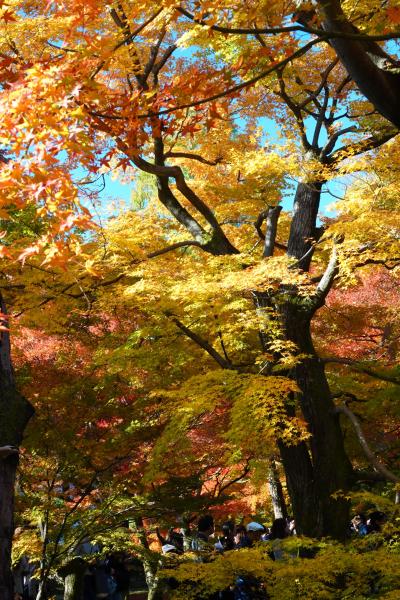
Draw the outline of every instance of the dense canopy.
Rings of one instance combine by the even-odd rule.
[[[400,77],[400,3],[365,0],[356,4],[346,0],[227,2],[223,0],[176,1],[12,0],[0,4],[0,254],[1,258],[0,447],[0,598],[14,599],[11,565],[27,555],[37,566],[38,600],[49,597],[49,585],[87,539],[132,553],[144,562],[151,597],[156,598],[160,554],[151,552],[154,528],[192,522],[201,512],[210,511],[219,519],[294,515],[298,536],[337,540],[325,552],[327,571],[313,590],[333,577],[336,555],[349,572],[359,573],[360,563],[335,543],[347,540],[350,516],[362,503],[394,515],[399,497],[399,303]],[[219,560],[197,571],[183,565],[181,579],[211,592],[253,563],[256,578],[266,557],[256,549],[248,560],[238,553],[229,574]],[[390,535],[365,561],[385,560],[398,544],[392,519]],[[279,583],[282,565],[265,577],[275,581],[270,598],[288,598]],[[398,583],[381,570],[382,594],[396,594]],[[313,589],[312,574],[300,566],[291,579]],[[131,190],[131,200],[124,203],[117,197],[122,185]],[[14,560],[10,554],[15,524]]]

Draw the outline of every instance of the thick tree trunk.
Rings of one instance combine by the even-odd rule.
[[[379,112],[396,126],[400,128],[400,75],[398,71],[398,61],[388,56],[377,42],[354,40],[338,37],[334,37],[329,41],[349,74],[360,90]],[[340,0],[316,0],[322,12],[324,30],[349,34],[360,33],[348,20],[342,10]]]
[[[312,241],[317,239],[318,235],[318,231],[316,227],[316,221],[319,207],[321,191],[323,182],[300,182],[297,187],[294,202],[293,213],[288,244],[288,255],[298,259],[298,268],[308,271],[311,262],[313,251]]]
[[[300,353],[307,356],[289,373],[300,387],[299,404],[311,434],[309,445],[312,468],[311,474],[299,471],[297,464],[292,464],[286,448],[282,455],[289,488],[293,497],[306,494],[310,496],[311,509],[313,514],[300,516],[295,513],[296,522],[299,522],[298,532],[318,537],[329,535],[338,539],[344,538],[348,522],[348,502],[343,498],[352,480],[352,468],[344,448],[343,438],[339,422],[331,396],[323,365],[316,355],[310,333],[310,314],[307,306],[302,309],[301,301],[296,295],[291,302],[285,293],[285,299],[280,308],[281,323],[284,330],[286,339],[295,343]],[[296,497],[293,504],[299,504]]]
[[[267,478],[268,484],[268,488],[271,499],[274,516],[275,519],[280,518],[284,518],[288,517],[286,504],[285,499],[283,494],[283,490],[276,465],[275,460],[272,458],[270,461]]]
[[[0,447],[7,446],[18,447],[21,441],[24,430],[33,412],[31,405],[16,391],[11,360],[9,334],[5,331],[1,333],[0,346]],[[13,589],[13,580],[11,568],[11,550],[14,527],[13,513],[14,509],[14,492],[15,478],[18,461],[17,451],[4,458],[0,457],[0,600],[13,600],[14,596]],[[1,312],[5,314],[6,308],[0,295]]]
[[[85,561],[78,557],[76,557],[59,570],[60,574],[64,579],[64,600],[83,600],[84,578],[85,571],[87,567]]]
[[[279,442],[279,447],[295,518],[298,533],[314,537],[331,536],[340,539],[344,537],[347,528],[349,508],[344,496],[351,482],[352,472],[351,465],[345,453],[342,434],[322,363],[318,359],[313,346],[310,329],[311,320],[316,309],[309,298],[299,294],[295,286],[285,285],[272,294],[257,294],[257,305],[259,310],[265,307],[273,310],[283,339],[294,343],[300,355],[304,356],[287,375],[295,380],[299,388],[297,407],[304,417],[311,435],[309,442],[290,447]],[[297,259],[297,268],[304,270],[309,269],[313,251],[312,241],[318,238],[316,222],[319,205],[322,182],[298,183],[294,204],[293,216],[288,243],[288,255]],[[295,407],[288,407],[288,417],[295,415]],[[268,350],[268,343],[263,336],[264,345]]]

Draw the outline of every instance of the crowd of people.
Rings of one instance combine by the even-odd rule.
[[[259,543],[269,542],[269,557],[276,562],[291,556],[286,552],[282,541],[286,538],[297,535],[295,521],[290,518],[278,518],[274,520],[271,527],[267,527],[256,521],[250,521],[245,525],[227,521],[221,525],[219,535],[215,536],[215,529],[212,515],[204,515],[199,518],[195,534],[184,530],[177,531],[172,528],[165,539],[158,533],[163,553],[181,555],[187,551],[197,553],[197,560],[203,560],[209,551],[220,552],[250,548]],[[252,600],[263,599],[267,597],[262,585],[256,580],[248,576],[239,576],[234,584],[225,590],[211,596],[208,600]],[[375,511],[366,516],[362,512],[355,515],[349,525],[349,536],[363,536],[379,532],[387,519],[386,514],[380,511]],[[311,558],[314,554],[308,550],[300,556]],[[173,589],[175,582],[171,579],[170,584]]]
[[[285,550],[281,540],[297,535],[295,521],[290,518],[276,518],[270,528],[254,520],[245,524],[236,524],[232,519],[225,522],[216,530],[213,517],[209,515],[203,515],[198,518],[196,529],[171,528],[164,537],[157,528],[156,532],[163,555],[182,555],[189,552],[193,553],[196,561],[208,560],[212,554],[253,547],[257,543],[270,542],[268,554],[273,561],[285,559]],[[83,600],[127,600],[131,576],[129,565],[132,558],[123,553],[115,552],[99,560],[100,548],[86,540],[76,550],[76,554],[84,559]],[[248,577],[238,577],[234,585],[212,597],[212,600],[254,600],[265,597],[262,586]],[[36,594],[33,564],[23,557],[14,570],[15,592],[15,600],[33,600]],[[349,528],[349,536],[363,536],[379,532],[387,519],[386,514],[380,511],[373,511],[367,516],[360,512],[352,518]],[[169,585],[174,588],[175,582],[172,578]]]

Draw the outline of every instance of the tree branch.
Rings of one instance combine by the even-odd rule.
[[[224,369],[233,369],[232,363],[228,360],[227,360],[218,352],[205,340],[200,336],[187,327],[176,317],[171,313],[166,313],[181,331],[188,337],[204,350]]]
[[[375,470],[382,474],[386,479],[395,483],[400,483],[400,478],[398,477],[388,469],[379,461],[371,450],[366,439],[359,421],[355,414],[350,409],[345,402],[341,405],[336,407],[335,412],[344,414],[348,417],[352,424],[364,453],[368,460]]]
[[[316,288],[315,299],[313,304],[315,308],[319,308],[323,305],[328,294],[333,284],[334,279],[338,272],[338,266],[336,246],[334,243],[332,250],[331,256],[325,271],[319,283]]]
[[[225,90],[208,97],[191,102],[175,106],[161,110],[156,113],[147,113],[139,114],[137,117],[141,119],[146,119],[152,116],[160,116],[184,109],[199,106],[240,91],[252,85],[265,78],[270,74],[276,71],[292,61],[293,60],[301,56],[314,46],[324,40],[321,38],[312,40],[284,59],[268,68],[252,78]],[[102,116],[108,118],[107,114]]]
[[[163,155],[166,158],[184,158],[198,161],[202,163],[207,165],[214,166],[222,162],[222,157],[218,157],[213,161],[206,159],[199,155],[194,153],[186,152],[179,152],[169,151]]]
[[[147,254],[147,258],[153,258],[162,255],[179,248],[191,246],[196,246],[201,248],[202,246],[203,245],[199,242],[194,240],[190,240],[186,241],[178,242],[169,246],[153,252]]]
[[[298,25],[272,28],[268,27],[262,28],[234,28],[218,25],[210,25],[205,20],[198,18],[182,7],[175,7],[176,10],[197,24],[221,33],[240,35],[270,34],[274,35],[282,33],[299,32],[307,33],[320,36],[325,36],[327,32],[323,29],[316,28],[304,25]],[[343,38],[351,40],[374,41],[381,41],[400,38],[400,32],[394,32],[390,34],[374,35],[368,36],[358,33],[339,31],[328,31],[329,38]]]
[[[373,135],[359,142],[340,147],[332,154],[324,159],[327,164],[335,166],[348,157],[352,157],[365,152],[379,147],[396,136],[399,132],[398,128],[393,128],[381,133],[381,135]]]
[[[350,126],[339,130],[329,137],[328,141],[325,145],[321,150],[320,154],[320,158],[323,159],[328,156],[328,155],[333,149],[336,143],[340,136],[347,134],[345,133],[356,132],[358,127],[354,126]]]
[[[363,373],[370,376],[380,380],[395,384],[396,385],[400,385],[400,378],[382,373],[376,371],[358,362],[351,359],[346,358],[334,357],[326,357],[320,359],[324,364],[333,363],[345,365],[358,372]]]

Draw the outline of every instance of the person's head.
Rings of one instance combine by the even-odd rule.
[[[272,525],[271,530],[271,538],[274,539],[283,539],[289,535],[290,534],[288,526],[286,519],[282,518],[277,518],[279,519],[275,519]]]
[[[221,544],[225,550],[233,549],[235,544],[234,539],[235,525],[233,521],[228,521],[222,524],[221,529],[222,536],[220,539]]]
[[[166,540],[167,544],[171,544],[172,545],[176,548],[178,552],[183,552],[183,536],[181,533],[177,532],[172,529],[170,529]]]
[[[225,537],[233,537],[235,529],[235,523],[232,521],[228,521],[223,523],[221,528],[222,532]]]
[[[211,536],[214,531],[214,521],[212,516],[210,515],[203,515],[199,518],[197,528],[199,533],[200,533],[206,536]]]
[[[351,522],[352,522],[354,528],[358,530],[361,525],[365,525],[366,523],[366,518],[364,514],[362,513],[357,513],[353,518]]]
[[[240,544],[241,540],[245,537],[246,537],[246,528],[242,525],[240,525],[236,527],[234,534],[234,541],[236,545]]]
[[[252,542],[256,542],[260,540],[263,533],[265,533],[265,527],[259,523],[254,521],[251,521],[246,527],[246,531],[249,538]]]

